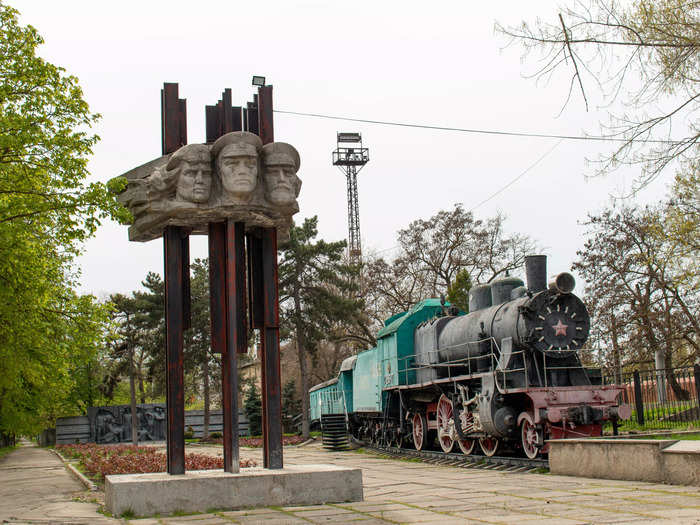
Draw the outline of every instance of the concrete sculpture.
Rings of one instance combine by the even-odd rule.
[[[145,242],[161,237],[166,226],[180,226],[188,228],[193,234],[207,234],[209,223],[232,219],[245,223],[247,228],[259,227],[276,229],[279,242],[287,239],[293,215],[299,211],[297,200],[302,183],[297,175],[300,165],[300,158],[296,149],[287,143],[270,143],[263,146],[260,138],[251,132],[237,131],[223,135],[211,145],[193,144],[183,146],[171,154],[160,157],[123,174],[128,183],[126,190],[119,196],[119,200],[130,209],[135,220],[129,229],[129,240]]]

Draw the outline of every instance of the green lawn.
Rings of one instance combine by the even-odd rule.
[[[11,447],[6,447],[0,448],[0,458],[1,458],[6,455],[10,452],[16,448],[16,446],[9,446]]]

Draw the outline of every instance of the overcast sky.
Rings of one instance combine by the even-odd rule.
[[[78,77],[92,111],[103,115],[95,131],[101,137],[89,166],[95,179],[105,181],[160,155],[160,92],[163,82],[179,82],[181,98],[187,98],[188,141],[204,142],[204,105],[215,104],[224,88],[232,88],[235,106],[252,100],[251,76],[262,75],[274,86],[274,109],[453,127],[576,135],[599,132],[598,123],[605,115],[594,106],[587,112],[580,97],[575,95],[559,117],[570,79],[564,74],[541,86],[523,76],[535,69],[534,56],[523,64],[519,46],[504,49],[505,39],[493,31],[495,20],[509,26],[537,18],[557,20],[555,1],[442,2],[286,1],[76,1],[8,0],[22,13],[21,22],[35,26],[46,41],[39,53]],[[318,214],[320,237],[330,241],[347,238],[346,178],[331,162],[337,131],[361,132],[371,160],[358,177],[360,217],[363,251],[391,256],[397,230],[459,202],[484,220],[500,211],[507,214],[507,231],[531,235],[549,256],[550,273],[568,270],[583,244],[581,221],[610,203],[610,194],[627,193],[637,172],[628,168],[604,179],[585,179],[593,171],[584,160],[612,147],[593,142],[507,137],[344,122],[276,113],[275,139],[293,144],[300,151],[302,188],[297,222]],[[163,272],[163,242],[129,243],[126,227],[106,222],[87,245],[79,263],[82,269],[82,291],[100,295],[137,289],[148,271]],[[662,199],[672,178],[671,171],[634,198],[638,204]],[[192,255],[206,257],[206,238],[192,237]],[[481,204],[543,157],[534,168],[497,196]]]

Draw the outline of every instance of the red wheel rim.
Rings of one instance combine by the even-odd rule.
[[[437,410],[438,438],[441,447],[444,452],[448,453],[453,449],[454,441],[450,434],[452,432],[450,423],[454,424],[452,420],[453,414],[453,406],[451,401],[443,394],[440,398],[438,403]]]
[[[458,439],[457,442],[463,454],[468,455],[472,453],[475,447],[476,441],[472,439]],[[473,419],[473,415],[469,412],[463,409],[459,416],[459,420],[461,427],[461,429],[465,429],[471,423]]]
[[[423,418],[420,413],[416,413],[413,417],[413,429],[412,429],[414,445],[417,450],[422,450],[424,443],[425,429],[423,423]]]
[[[489,457],[493,456],[496,452],[498,448],[499,442],[497,438],[491,437],[487,437],[479,439],[479,443],[482,450],[485,455]]]
[[[537,431],[529,414],[525,413],[521,423],[521,440],[524,453],[530,459],[534,459],[539,453],[539,448],[537,445]]]

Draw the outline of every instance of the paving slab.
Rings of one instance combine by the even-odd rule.
[[[27,441],[22,441],[17,449],[0,459],[0,522],[11,523],[68,523],[81,524],[124,523],[119,520],[112,519],[98,513],[99,504],[79,501],[91,499],[95,497],[66,470],[63,463],[54,453],[47,449],[40,448]]]
[[[497,525],[522,523],[570,525],[593,524],[700,525],[700,488],[672,486],[655,483],[632,482],[473,469],[400,461],[357,452],[329,452],[314,444],[304,447],[286,447],[284,453],[285,466],[323,463],[362,469],[365,497],[365,502],[341,504],[252,509],[181,516],[128,520],[133,525],[217,525],[226,523],[278,525],[310,523],[355,523],[359,525],[398,523],[445,524],[484,523]],[[0,461],[0,521],[12,516],[14,522],[55,523],[126,523],[98,514],[97,504],[72,501],[76,497],[86,497],[86,493],[78,482],[69,475],[58,459],[46,450],[23,447]],[[241,448],[241,457],[262,461],[261,449]],[[197,446],[188,450],[213,455],[221,455],[221,447]],[[15,455],[26,448],[32,454]]]

